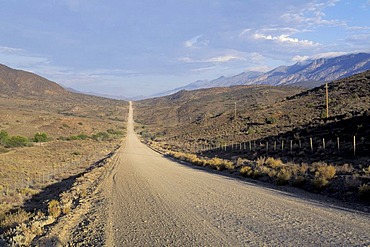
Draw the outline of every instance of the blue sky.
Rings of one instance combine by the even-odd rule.
[[[280,65],[290,65],[305,59],[359,52],[370,52],[370,0],[281,0],[277,1],[263,0],[111,0],[0,0],[0,63],[19,69],[31,71],[64,85],[81,91],[126,96],[149,95],[175,88],[192,82],[199,79],[214,79],[220,76],[230,76],[249,70],[267,71]]]

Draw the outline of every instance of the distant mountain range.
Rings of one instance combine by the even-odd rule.
[[[200,80],[178,88],[155,95],[155,97],[172,94],[182,90],[192,90],[204,88],[219,87],[226,87],[236,85],[269,84],[267,85],[289,85],[302,86],[308,88],[312,88],[324,83],[334,80],[347,77],[370,69],[370,54],[364,53],[359,53],[327,58],[312,59],[300,62],[290,66],[280,66],[272,70],[265,73],[252,71],[248,71],[234,76],[228,77],[223,76],[211,81],[207,80]]]

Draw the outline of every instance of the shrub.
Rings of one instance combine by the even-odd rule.
[[[92,139],[98,141],[104,141],[109,140],[109,134],[106,132],[99,132],[96,134],[92,135]]]
[[[13,136],[7,140],[5,144],[5,147],[11,148],[12,147],[22,147],[27,146],[29,145],[29,141],[28,138],[20,136]]]
[[[300,175],[296,175],[294,178],[293,183],[294,186],[298,186],[298,187],[303,185],[304,184],[306,180],[304,176]]]
[[[44,142],[48,141],[48,138],[46,133],[39,133],[41,132],[37,133],[34,135],[33,142]]]
[[[274,169],[278,168],[282,166],[283,166],[283,161],[282,163],[281,159],[275,159],[272,157],[270,157],[265,160],[265,164],[269,166]]]
[[[317,189],[319,189],[325,187],[329,182],[328,180],[323,177],[315,177],[313,180],[313,186]]]
[[[329,180],[333,178],[335,176],[336,170],[334,166],[320,165],[315,173],[315,176],[313,180],[313,184],[315,188],[322,188],[326,186],[329,182]]]
[[[244,166],[240,169],[240,173],[244,176],[247,177],[251,177],[253,173],[253,171],[252,167],[248,166]]]
[[[265,157],[258,157],[256,163],[257,166],[263,166],[264,165],[266,161]]]
[[[1,145],[5,145],[9,138],[9,136],[7,132],[5,131],[1,131],[0,134],[0,143]]]
[[[230,170],[234,169],[234,165],[233,162],[226,160],[225,160],[218,158],[213,158],[209,160],[207,160],[206,159],[205,164],[213,168],[218,170],[222,170],[226,169]]]
[[[288,183],[290,181],[291,177],[291,172],[285,169],[281,169],[277,174],[277,184],[280,185],[284,185]]]
[[[368,200],[370,200],[370,185],[368,184],[362,184],[359,188],[359,194],[361,198]]]
[[[335,175],[336,174],[336,170],[334,166],[330,165],[329,166],[325,165],[322,165],[321,167],[320,165],[315,173],[315,177],[322,177],[328,180],[332,179]]]
[[[15,212],[16,213],[6,215],[3,220],[0,221],[0,228],[6,228],[13,227],[22,223],[28,220],[32,217],[32,214],[27,212],[23,210],[22,210]]]
[[[61,213],[61,209],[59,203],[59,201],[55,200],[51,200],[48,204],[48,211],[49,215],[53,217],[53,218],[57,218]]]
[[[108,129],[107,132],[108,133],[112,135],[123,135],[123,133],[124,132],[111,129]]]
[[[85,140],[89,138],[86,134],[80,134],[76,136],[81,140]]]

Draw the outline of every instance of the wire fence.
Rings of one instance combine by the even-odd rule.
[[[331,138],[319,137],[297,138],[272,138],[256,140],[251,140],[243,142],[229,142],[207,143],[204,140],[202,144],[198,142],[180,144],[179,142],[169,141],[167,147],[168,149],[179,149],[187,152],[196,153],[214,153],[225,152],[243,154],[266,155],[275,155],[277,154],[307,156],[322,154],[336,156],[351,156],[353,157],[370,155],[370,137],[351,136],[353,137],[344,136],[346,137],[335,137]]]
[[[23,195],[27,195],[32,190],[38,190],[43,188],[53,183],[61,181],[72,175],[82,171],[87,168],[88,165],[94,162],[97,158],[98,153],[94,153],[89,155],[83,155],[77,160],[61,163],[45,169],[44,171],[39,171],[32,173],[28,174],[24,172],[15,173],[9,174],[3,174],[1,178],[2,182],[1,181],[2,186],[0,186],[0,194],[4,197],[8,196]],[[18,168],[17,164],[12,164],[13,167]]]

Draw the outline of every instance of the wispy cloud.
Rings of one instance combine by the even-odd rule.
[[[204,61],[207,62],[223,63],[225,62],[241,60],[245,60],[245,58],[243,57],[232,55],[226,55],[222,56],[219,56],[210,58]]]
[[[266,35],[258,33],[255,33],[253,36],[254,39],[258,39],[274,41],[281,43],[286,43],[300,45],[305,47],[309,47],[318,46],[319,44],[312,41],[306,40],[300,40],[297,38],[293,38],[291,37],[287,34],[283,34],[278,36]]]
[[[232,61],[244,61],[246,60],[245,57],[236,55],[232,55],[228,54],[229,55],[224,55],[218,56],[202,59],[193,59],[189,57],[180,57],[178,60],[178,61],[188,63],[224,63]]]
[[[18,53],[23,51],[22,49],[10,47],[4,46],[0,46],[0,53],[5,54],[11,54]]]
[[[0,47],[0,61],[6,61],[6,65],[22,69],[31,69],[37,66],[50,64],[50,60],[48,58],[35,54],[30,53],[22,49],[13,47],[1,46]]]
[[[209,67],[204,67],[192,69],[191,71],[194,72],[202,72],[209,71],[216,68],[216,66],[207,66]]]
[[[201,35],[197,35],[199,36],[194,37],[191,39],[184,42],[185,47],[188,48],[199,48],[208,46],[210,40],[202,39],[203,36]]]
[[[323,58],[331,58],[340,56],[352,53],[353,52],[324,52],[326,53],[321,53],[310,56],[302,56],[298,55],[293,57],[292,60],[292,61],[297,62],[301,62],[309,60],[313,60]]]
[[[336,5],[339,0],[328,0],[328,1],[317,3],[319,2],[311,2],[307,4],[305,8],[299,9],[293,9],[295,10],[284,14],[279,17],[284,21],[290,23],[294,23],[295,25],[300,24],[306,26],[315,26],[319,25],[330,26],[345,26],[346,24],[345,22],[340,20],[334,19],[325,19],[326,15],[324,11],[325,8],[332,7]]]

